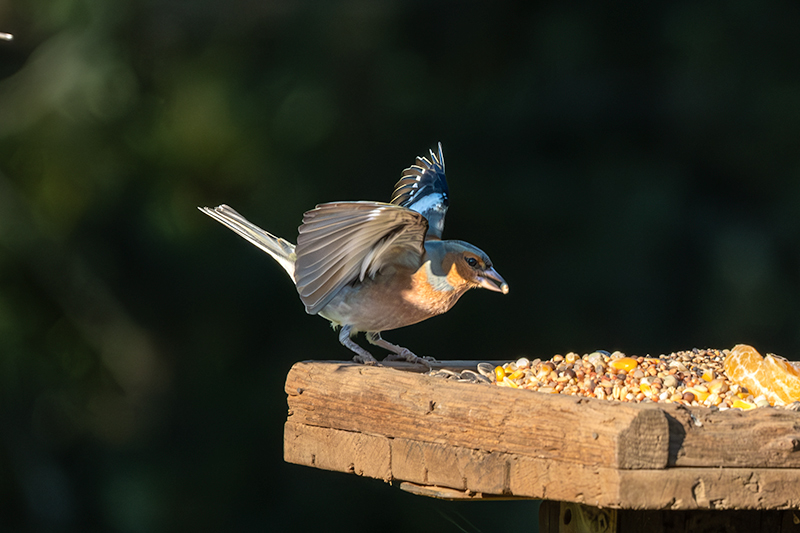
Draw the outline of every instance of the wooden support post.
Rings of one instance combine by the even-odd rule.
[[[539,533],[695,533],[699,531],[765,533],[800,533],[800,512],[795,510],[775,511],[744,511],[740,510],[714,511],[626,510],[603,509],[567,502],[543,501],[539,511]]]

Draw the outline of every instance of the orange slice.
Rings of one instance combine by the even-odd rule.
[[[734,347],[724,361],[724,368],[730,379],[736,383],[747,388],[755,396],[764,395],[772,405],[783,405],[800,400],[800,368],[781,357],[770,354],[763,358],[752,346],[740,344]]]
[[[764,360],[764,365],[768,377],[771,381],[771,388],[776,395],[786,404],[800,400],[800,368],[786,359],[776,355],[771,354],[767,354]]]

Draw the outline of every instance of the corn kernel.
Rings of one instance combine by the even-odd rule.
[[[704,403],[707,405],[713,405],[717,406],[722,402],[722,398],[716,393],[711,393],[705,401]]]
[[[726,382],[722,379],[716,379],[708,383],[708,390],[712,393],[716,393],[718,394],[726,392],[728,390],[728,386]]]
[[[739,408],[745,410],[747,410],[755,408],[756,406],[748,402],[738,399],[733,402],[732,407],[735,408]]]
[[[524,376],[525,374],[524,370],[519,369],[508,375],[509,379],[514,380],[518,379]]]
[[[506,375],[504,368],[501,366],[497,366],[494,370],[497,382],[502,382]]]
[[[623,357],[621,358],[612,360],[609,364],[613,368],[620,370],[624,370],[628,372],[634,369],[638,366],[638,360],[628,357]]]
[[[686,391],[691,393],[694,395],[698,402],[702,403],[708,398],[709,394],[708,392],[695,387],[696,388],[687,388]]]
[[[517,384],[513,381],[507,377],[504,377],[502,381],[503,381],[503,383],[509,387],[514,388],[519,388]]]
[[[716,377],[714,372],[710,369],[706,369],[702,376],[703,380],[708,382],[713,381]]]

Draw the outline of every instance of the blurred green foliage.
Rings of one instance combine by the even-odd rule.
[[[6,531],[342,530],[530,531],[535,523],[535,503],[456,504],[423,500],[374,481],[283,464],[281,432],[286,413],[283,377],[296,360],[349,358],[323,320],[306,316],[292,286],[270,259],[197,212],[195,206],[229,203],[259,225],[293,240],[303,211],[324,200],[387,199],[399,172],[441,139],[453,198],[445,237],[466,239],[487,251],[512,288],[509,296],[471,293],[449,314],[385,337],[436,358],[505,359],[599,349],[656,354],[696,346],[726,348],[742,341],[795,360],[800,353],[800,69],[800,5],[791,1],[566,3],[291,1],[0,0],[0,29],[16,37],[0,46],[0,529]]]

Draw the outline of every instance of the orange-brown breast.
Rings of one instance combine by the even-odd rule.
[[[458,272],[454,263],[450,268],[446,277],[447,284],[441,284],[438,288],[431,284],[429,278],[430,271],[424,265],[417,270],[412,277],[412,287],[402,295],[406,300],[416,307],[427,310],[431,315],[442,314],[451,308],[468,288],[467,284]]]
[[[441,283],[438,287],[432,286],[429,279],[430,267],[423,265],[417,270],[401,267],[392,268],[379,274],[373,279],[366,278],[363,283],[355,287],[346,287],[320,314],[335,323],[352,325],[356,331],[385,331],[411,325],[448,311],[469,287],[453,266],[448,273],[447,278],[448,284]]]

